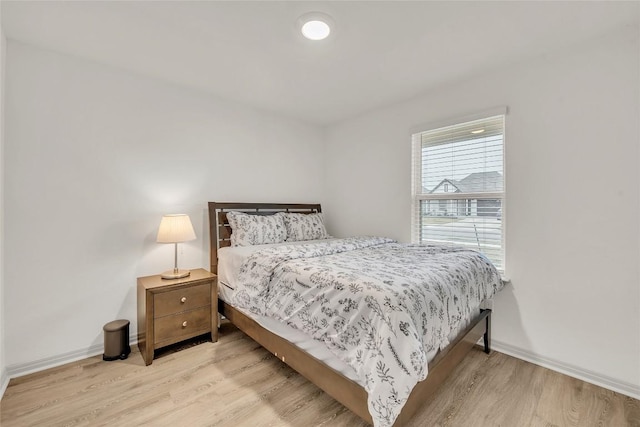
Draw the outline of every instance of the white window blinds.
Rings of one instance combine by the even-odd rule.
[[[418,243],[442,243],[462,246],[477,250],[485,254],[499,270],[504,271],[503,227],[504,179],[504,114],[412,134],[413,154],[413,179],[412,240]]]

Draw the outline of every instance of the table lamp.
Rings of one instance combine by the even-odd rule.
[[[173,270],[169,270],[162,273],[161,276],[164,279],[174,279],[186,277],[190,275],[190,270],[179,270],[177,259],[178,253],[176,244],[196,239],[196,236],[192,224],[188,215],[184,214],[171,214],[163,216],[159,228],[157,238],[158,243],[174,243],[174,266]]]

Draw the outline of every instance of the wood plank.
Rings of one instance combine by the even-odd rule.
[[[361,386],[329,368],[326,364],[316,359],[289,342],[263,328],[256,322],[223,301],[219,301],[221,313],[244,332],[286,363],[370,424],[373,420],[368,410],[367,393]],[[490,310],[483,310],[458,336],[450,345],[439,353],[429,364],[429,374],[425,380],[417,384],[394,425],[399,426],[406,424],[418,408],[434,394],[447,377],[486,331],[487,320],[490,316]]]
[[[106,362],[97,356],[11,380],[0,405],[0,426],[7,427],[36,425],[57,426],[69,425],[89,426],[174,425],[233,427],[240,425],[306,427],[365,427],[366,423],[225,320],[221,326],[220,343],[207,342],[175,352],[170,350],[159,355],[151,366],[145,366],[140,353],[134,350],[127,360]],[[435,396],[423,405],[406,425],[410,427],[439,426],[605,426],[640,427],[640,401],[496,352],[486,355],[480,347],[474,347],[441,386]]]
[[[260,325],[223,301],[219,301],[219,305],[222,309],[221,313],[240,329],[276,356],[340,402],[363,419],[371,423],[372,419],[366,403],[367,394],[362,387],[339,373],[334,371],[322,362],[310,356],[288,341],[263,329]]]

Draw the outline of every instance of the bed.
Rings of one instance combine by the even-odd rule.
[[[235,237],[229,219],[246,218],[270,221],[285,213],[287,218],[297,218],[301,214],[316,217],[322,212],[319,204],[220,203],[209,201],[211,272],[218,274],[220,294],[219,309],[221,314],[254,340],[367,422],[377,426],[403,426],[447,377],[478,341],[484,338],[484,352],[490,352],[490,310],[482,310],[476,303],[463,318],[458,312],[455,317],[440,310],[439,319],[456,319],[456,327],[439,337],[447,346],[431,345],[428,359],[407,347],[406,342],[420,341],[419,333],[403,326],[410,323],[403,320],[407,316],[418,316],[418,311],[403,305],[404,295],[413,292],[407,283],[402,292],[395,292],[396,299],[384,298],[384,308],[369,296],[366,304],[351,302],[348,286],[361,286],[383,292],[394,279],[384,280],[385,272],[379,272],[380,282],[365,281],[357,282],[351,270],[343,268],[348,258],[359,260],[363,269],[374,270],[377,262],[383,263],[387,253],[405,253],[409,248],[420,256],[425,251],[450,258],[476,256],[440,248],[398,244],[383,238],[331,239],[324,235],[316,241],[283,242],[280,235],[275,236],[277,244],[230,248],[232,241],[245,238],[239,231]],[[392,331],[385,340],[355,348],[345,342],[344,337],[366,333],[357,331],[343,321],[338,322],[352,306],[361,310],[365,305],[381,319],[380,328]],[[318,318],[308,315],[313,305],[299,295],[308,291],[316,292],[311,282],[335,292],[342,291],[332,303],[323,295],[315,313],[323,312]],[[492,293],[500,289],[499,276],[494,267],[482,266],[491,278]],[[369,314],[346,315],[364,329],[375,323],[362,319]],[[390,372],[385,357],[395,359],[400,373],[396,386],[396,372]],[[274,274],[280,278],[279,285],[265,292],[267,281],[274,280]],[[450,267],[446,266],[436,272],[428,271],[436,276],[446,274]],[[335,326],[332,321],[341,327],[339,334],[326,332]],[[409,258],[405,266],[410,273],[415,263]],[[340,312],[330,305],[340,301]],[[397,264],[404,262],[387,255]],[[292,309],[297,300],[302,305]],[[427,365],[423,375],[421,364]],[[456,313],[455,307],[446,308]],[[358,344],[367,340],[358,338]]]

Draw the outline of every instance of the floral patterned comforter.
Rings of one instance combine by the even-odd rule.
[[[465,249],[441,246],[400,244],[390,239],[377,237],[355,237],[298,245],[288,245],[263,249],[253,254],[243,263],[238,276],[238,286],[231,303],[257,314],[273,317],[323,342],[339,358],[353,368],[368,394],[368,406],[376,427],[392,425],[416,383],[427,377],[427,359],[449,344],[449,337],[463,328],[477,313],[482,301],[491,297],[503,287],[499,273],[487,258],[477,252]]]

